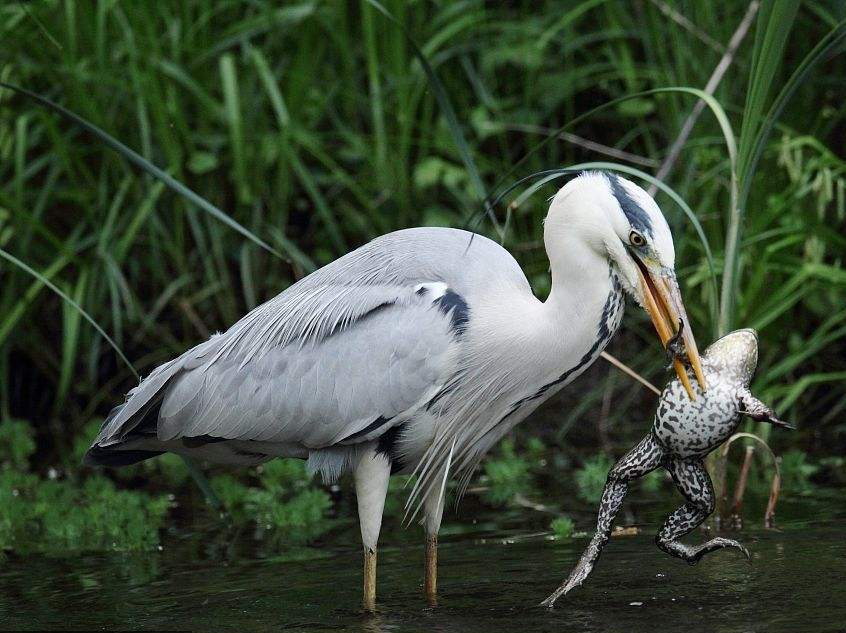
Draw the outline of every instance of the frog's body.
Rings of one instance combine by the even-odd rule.
[[[696,391],[697,400],[691,401],[678,381],[672,381],[665,389],[660,398],[652,429],[653,435],[666,454],[676,458],[703,458],[730,437],[736,430],[742,418],[744,404],[752,398],[748,388],[757,364],[757,338],[754,330],[746,329],[737,331],[718,340],[708,348],[702,364],[708,388],[706,392]]]
[[[749,557],[746,549],[737,541],[717,537],[697,546],[685,545],[678,540],[700,525],[715,509],[715,495],[703,459],[735,432],[744,415],[780,426],[792,428],[777,418],[773,411],[750,393],[749,386],[757,365],[757,336],[753,329],[743,329],[731,333],[714,342],[703,355],[702,365],[708,389],[704,393],[697,383],[694,387],[696,399],[690,400],[679,380],[671,381],[662,393],[651,431],[611,469],[603,494],[595,534],[577,566],[564,584],[543,602],[550,607],[557,598],[579,585],[587,578],[610,535],[612,524],[627,491],[628,482],[663,466],[668,471],[687,502],[670,515],[656,537],[656,544],[664,551],[695,565],[705,554],[727,547],[737,548]]]

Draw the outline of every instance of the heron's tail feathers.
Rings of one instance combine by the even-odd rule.
[[[93,445],[86,453],[83,459],[83,464],[91,466],[96,466],[119,467],[133,464],[161,455],[164,451],[158,451],[134,449],[121,448],[121,444],[105,448]]]
[[[164,450],[155,450],[156,444],[158,414],[164,397],[172,380],[185,370],[196,368],[215,346],[217,336],[196,347],[177,358],[158,367],[127,394],[126,401],[112,410],[104,421],[96,438],[82,460],[88,465],[121,466],[138,462],[161,454]]]
[[[137,445],[144,439],[155,440],[158,414],[167,382],[165,377],[151,375],[129,393],[126,402],[112,409],[104,421],[96,438],[82,460],[86,465],[99,466],[122,466],[132,464],[159,455],[162,451],[139,450]]]

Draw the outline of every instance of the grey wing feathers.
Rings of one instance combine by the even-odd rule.
[[[275,348],[244,364],[238,356],[218,360],[206,368],[186,373],[177,379],[166,395],[160,412],[158,434],[161,441],[205,435],[220,438],[282,443],[296,443],[307,448],[321,448],[341,442],[357,434],[379,418],[389,421],[431,398],[449,373],[455,351],[447,319],[430,303],[417,299],[405,304],[398,297],[395,302],[375,308],[344,330],[317,341]]]
[[[163,394],[170,380],[184,369],[193,367],[203,360],[219,341],[216,337],[189,350],[179,357],[158,367],[137,386],[128,392],[126,402],[114,408],[104,422],[93,444],[104,447],[117,443],[140,423],[152,409],[161,402]]]
[[[296,444],[311,449],[346,441],[363,441],[384,432],[406,412],[427,402],[453,372],[458,347],[450,319],[428,293],[419,293],[419,286],[387,285],[362,287],[329,285],[299,295],[296,328],[281,315],[256,310],[229,330],[157,369],[129,394],[128,400],[105,423],[94,445],[102,447],[117,444],[130,435],[152,408],[160,403],[156,431],[159,442],[204,436],[229,439]],[[384,424],[360,434],[379,418]],[[296,330],[296,338],[278,336]],[[273,345],[264,344],[269,337],[275,340]]]
[[[418,296],[419,284],[434,284],[472,303],[472,292],[481,292],[488,280],[511,284],[528,292],[528,283],[516,262],[501,246],[485,238],[454,229],[420,228],[385,234],[303,279],[246,315],[228,330],[157,369],[130,393],[128,400],[108,417],[93,447],[116,446],[142,431],[147,438],[152,430],[168,438],[187,437],[186,433],[239,433],[247,437],[288,439],[316,445],[337,441],[369,439],[387,429],[402,411],[440,388],[456,370],[459,333],[451,326],[449,314],[458,315],[458,308],[433,307],[438,292]],[[388,422],[351,439],[381,417]],[[163,410],[160,429],[152,423],[158,421],[160,404]]]

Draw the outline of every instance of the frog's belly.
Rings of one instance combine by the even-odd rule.
[[[730,437],[734,432],[740,419],[738,414],[735,423],[716,435],[702,435],[692,432],[682,434],[674,433],[668,433],[656,427],[653,430],[659,443],[670,456],[682,458],[704,457],[714,450]]]
[[[667,394],[668,398],[662,398],[653,428],[653,432],[658,442],[670,456],[684,458],[703,457],[720,445],[734,433],[740,421],[739,402],[734,391],[717,384],[705,394],[700,394],[696,401],[688,400],[686,394]]]

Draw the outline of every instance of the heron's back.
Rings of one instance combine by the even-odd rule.
[[[156,369],[109,415],[89,453],[89,461],[100,463],[115,459],[113,451],[140,445],[172,451],[173,441],[181,441],[180,449],[229,440],[261,440],[271,437],[280,445],[312,449],[316,438],[365,440],[390,428],[392,422],[436,393],[456,371],[459,339],[455,318],[493,285],[532,295],[520,266],[504,248],[482,236],[450,228],[414,228],[383,235],[309,275],[243,317],[228,330]],[[157,455],[134,451],[133,460]],[[246,429],[252,431],[243,438],[237,434]]]

